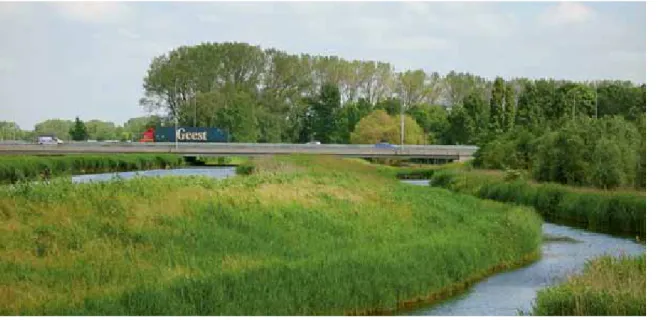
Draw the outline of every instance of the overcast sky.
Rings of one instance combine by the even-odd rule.
[[[645,42],[646,26],[645,3],[540,2],[534,3],[403,2],[357,3],[344,2],[322,3],[307,2],[211,3],[134,2],[82,3],[16,3],[0,2],[0,120],[16,121],[23,129],[32,129],[35,123],[51,118],[103,119],[121,124],[129,118],[145,115],[138,102],[142,94],[142,81],[151,59],[181,45],[192,45],[204,41],[220,42],[236,41],[280,49],[292,53],[336,55],[349,59],[364,59],[390,62],[399,70],[419,68],[444,74],[452,70],[470,72],[486,77],[548,77],[578,80],[611,78],[645,82]]]

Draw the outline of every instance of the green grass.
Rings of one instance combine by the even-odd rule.
[[[555,184],[541,184],[522,179],[507,181],[504,175],[500,172],[495,172],[476,170],[464,170],[453,167],[436,171],[429,184],[458,192],[477,196],[481,198],[532,206],[549,221],[567,224],[574,226],[586,228],[593,231],[644,238],[646,233],[646,197],[643,192],[623,191],[608,191],[573,187]]]
[[[201,157],[199,160],[207,165],[230,166],[238,166],[244,163],[248,162],[248,157],[240,156],[228,156],[224,157]]]
[[[539,316],[646,316],[646,254],[639,257],[629,257],[625,256],[618,258],[607,256],[600,257],[588,262],[583,274],[572,277],[565,283],[539,291],[532,313]]]
[[[299,156],[255,159],[251,173],[224,180],[199,177],[140,178],[88,184],[54,181],[51,185],[25,184],[0,190],[0,315],[330,315],[382,313],[434,299],[440,299],[462,292],[466,285],[491,273],[537,259],[541,240],[541,218],[530,209],[481,200],[445,190],[403,184],[371,165],[328,157]]]
[[[111,172],[166,168],[177,167],[183,165],[183,158],[176,155],[166,155],[143,154],[141,155],[77,155],[55,156],[4,156],[0,157],[0,183],[14,183],[24,180],[33,180],[40,179],[46,170],[49,169],[52,176],[57,176],[77,174]]]

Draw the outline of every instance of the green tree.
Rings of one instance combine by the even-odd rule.
[[[438,144],[442,143],[443,136],[449,127],[449,124],[445,108],[439,105],[420,104],[412,107],[408,110],[408,114],[414,118],[428,136],[430,140],[425,142],[433,144]]]
[[[340,93],[336,85],[328,83],[323,85],[319,95],[311,99],[309,105],[310,119],[310,125],[312,129],[314,139],[323,143],[330,143],[336,140],[336,123],[337,125],[336,117],[340,107],[341,107],[340,98]]]
[[[65,140],[69,139],[69,135],[70,131],[73,126],[73,121],[69,120],[54,119],[50,119],[36,124],[34,131],[35,135],[54,135],[59,138]]]
[[[82,141],[87,140],[88,136],[87,129],[85,123],[80,120],[78,116],[77,118],[76,116],[74,124],[70,130],[69,134],[73,141]]]
[[[514,129],[514,125],[515,116],[516,108],[516,98],[514,89],[512,83],[508,83],[505,87],[504,112],[504,131],[508,132]]]
[[[493,86],[492,95],[490,101],[489,133],[495,136],[503,132],[505,117],[504,111],[505,87],[505,82],[501,77],[497,77],[494,82]]]
[[[517,110],[515,117],[515,124],[522,127],[537,128],[542,122],[542,115],[538,90],[534,82],[528,82],[524,85],[524,89],[519,98]]]
[[[447,144],[456,144],[463,145],[472,143],[476,132],[475,123],[464,107],[460,105],[453,106],[448,116],[449,127],[444,137]]]
[[[14,122],[0,121],[0,140],[20,140],[24,138],[24,134],[18,125]]]
[[[458,120],[461,121],[465,121],[464,125],[467,131],[465,139],[459,139],[478,144],[484,141],[486,137],[489,118],[489,107],[482,94],[476,91],[473,91],[463,99],[463,108],[470,120]],[[460,119],[463,115],[456,115],[455,120]]]
[[[400,115],[392,117],[382,110],[376,110],[360,120],[350,138],[351,142],[357,144],[372,144],[384,141],[395,144],[399,144],[401,136],[400,133],[400,124],[401,120]],[[411,116],[404,115],[405,132],[405,144],[421,144],[424,139],[424,134],[422,129]]]
[[[390,142],[397,138],[399,142],[399,136],[394,132],[394,128],[396,125],[395,120],[382,109],[374,111],[362,119],[356,124],[354,132],[351,133],[350,141],[354,144],[370,144],[377,143],[381,141],[386,141]],[[399,134],[399,129],[397,133]]]

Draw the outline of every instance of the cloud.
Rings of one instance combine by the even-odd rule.
[[[119,28],[117,31],[120,35],[130,39],[139,39],[140,37],[140,35],[124,28]]]
[[[65,18],[75,21],[89,23],[118,23],[123,22],[132,17],[135,13],[133,8],[126,4],[118,2],[63,2],[52,4],[60,15]]]
[[[540,22],[544,25],[549,26],[561,26],[570,25],[588,22],[594,19],[596,15],[595,11],[588,6],[577,2],[561,2],[553,6],[544,12],[540,18]]]
[[[4,57],[0,56],[0,72],[7,72],[12,71],[14,63],[9,59]]]

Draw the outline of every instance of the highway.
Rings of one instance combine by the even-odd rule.
[[[390,148],[375,147],[374,145],[342,144],[328,144],[324,145],[302,144],[241,143],[141,143],[137,142],[127,143],[87,142],[69,142],[58,145],[41,145],[33,143],[0,142],[0,155],[55,155],[78,154],[109,154],[144,153],[169,153],[187,156],[220,156],[241,155],[245,156],[262,155],[303,154],[333,155],[349,157],[366,157],[447,159],[461,161],[470,160],[477,149],[477,146],[440,145],[407,145]]]

